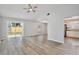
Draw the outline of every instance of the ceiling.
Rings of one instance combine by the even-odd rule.
[[[52,5],[42,5],[36,4],[38,5],[34,4],[36,5],[33,4],[32,6],[36,6],[39,7],[34,10],[36,10],[35,14],[34,12],[27,13],[27,10],[22,9],[25,8],[29,7],[28,6],[24,4],[10,4],[12,5],[8,4],[7,5],[5,4],[1,5],[0,6],[0,15],[4,16],[13,17],[27,19],[37,19],[38,17],[45,16],[47,12],[51,11],[50,10],[50,6]]]
[[[27,9],[27,5],[25,4],[1,4],[0,7],[0,16],[4,16],[11,17],[20,18],[32,20],[37,20],[38,18],[38,20],[42,19],[43,20],[47,20],[48,17],[50,17],[45,14],[50,13],[52,16],[51,17],[56,14],[56,15],[60,16],[62,14],[64,18],[68,18],[74,16],[79,16],[79,5],[69,5],[63,4],[65,5],[53,4],[34,4],[31,6],[35,6],[39,7],[34,10],[36,10],[35,14],[34,12],[27,13],[27,11],[22,8],[25,8],[26,7]]]

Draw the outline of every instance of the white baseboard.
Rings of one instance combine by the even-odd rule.
[[[0,38],[3,39],[7,39],[7,37],[5,36],[1,36]]]
[[[64,43],[64,41],[60,41],[53,39],[47,39],[50,40],[60,43]]]

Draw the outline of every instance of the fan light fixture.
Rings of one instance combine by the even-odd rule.
[[[27,8],[22,8],[25,10],[27,10],[27,13],[32,12],[30,11],[35,12],[37,11],[35,10],[37,7],[38,6],[34,6],[34,7],[30,4],[29,3]]]

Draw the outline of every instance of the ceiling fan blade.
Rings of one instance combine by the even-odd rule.
[[[36,6],[35,6],[34,9],[38,7]]]
[[[28,9],[26,8],[22,8],[26,10]]]
[[[33,12],[37,12],[36,11],[32,9]]]
[[[31,6],[31,4],[28,4],[28,6]]]
[[[31,4],[28,4],[30,10],[31,7],[32,8]]]
[[[29,11],[28,9],[27,13],[31,12]]]

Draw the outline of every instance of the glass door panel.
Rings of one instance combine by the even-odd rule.
[[[16,37],[21,36],[23,35],[23,24],[20,22],[10,22],[9,20],[8,27],[8,37],[15,37],[18,36]]]

